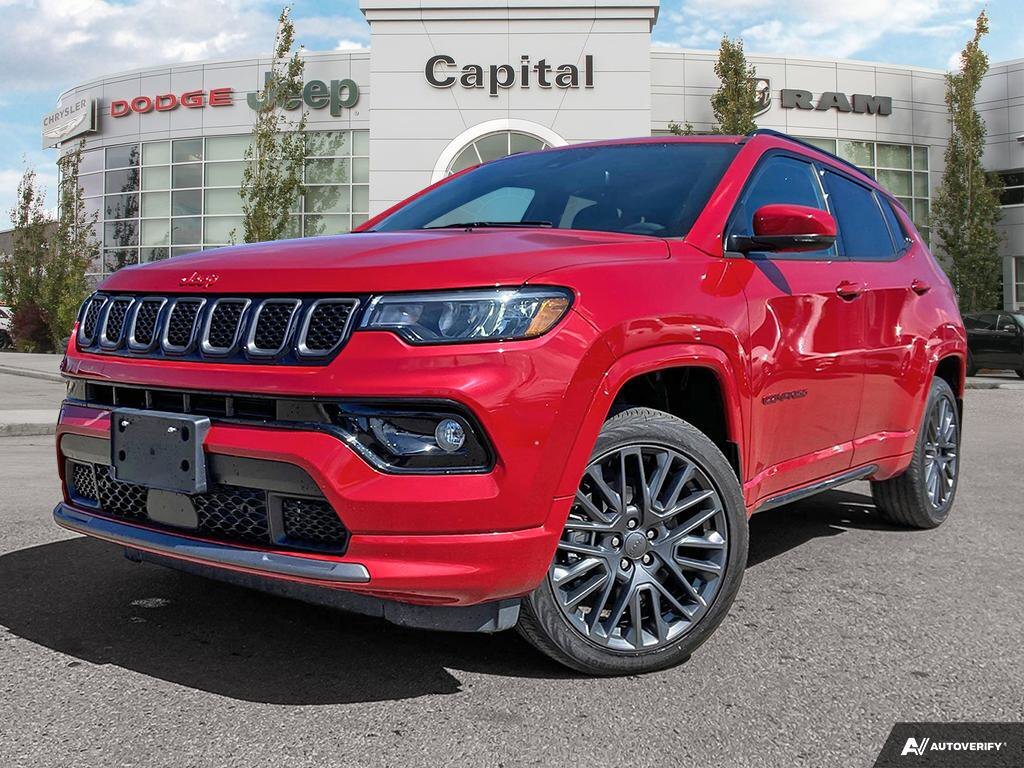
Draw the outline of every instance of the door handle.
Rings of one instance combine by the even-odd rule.
[[[918,295],[923,295],[931,290],[931,284],[919,279],[914,279],[910,286],[911,290]]]
[[[838,284],[835,290],[837,295],[844,300],[852,300],[861,296],[865,289],[864,283],[853,282],[844,280]]]

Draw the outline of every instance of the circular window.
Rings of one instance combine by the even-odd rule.
[[[457,154],[448,169],[448,174],[453,174],[475,165],[519,153],[547,149],[550,144],[533,135],[518,131],[499,131],[476,138]]]

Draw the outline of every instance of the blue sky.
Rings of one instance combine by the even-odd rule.
[[[271,48],[279,3],[256,0],[0,0],[5,29],[0,50],[0,129],[5,140],[0,145],[0,227],[6,226],[17,183],[26,162],[35,167],[52,203],[55,178],[54,152],[39,149],[39,119],[52,108],[61,90],[94,76],[163,63],[265,53]],[[1024,57],[1024,3],[1019,0],[862,0],[661,0],[661,17],[654,31],[654,42],[690,48],[714,48],[723,34],[743,38],[748,52],[785,55],[831,56],[947,69],[964,43],[981,8],[989,10],[992,32],[984,45],[993,61]],[[294,0],[294,13],[299,41],[312,51],[368,45],[368,28],[355,0]]]

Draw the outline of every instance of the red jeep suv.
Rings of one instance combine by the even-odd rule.
[[[56,437],[64,498],[53,513],[59,526],[123,546],[129,557],[381,617],[406,626],[490,632],[516,627],[538,649],[572,668],[595,674],[628,674],[664,668],[686,659],[721,623],[740,586],[747,554],[747,516],[851,481],[869,478],[879,513],[898,525],[927,528],[946,519],[957,489],[966,336],[950,284],[898,202],[854,166],[785,135],[762,130],[745,137],[656,138],[605,142],[513,156],[459,173],[381,214],[350,235],[226,248],[119,271],[85,302],[62,369],[70,382]]]

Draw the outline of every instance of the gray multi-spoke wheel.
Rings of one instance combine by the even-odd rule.
[[[545,582],[525,602],[521,628],[529,640],[556,659],[582,671],[599,674],[624,674],[663,668],[684,660],[721,621],[738,587],[746,558],[746,516],[735,474],[715,445],[694,427],[663,412],[634,407],[608,420],[579,486]]]
[[[936,378],[932,383],[914,454],[907,470],[897,477],[871,483],[873,500],[882,515],[892,522],[910,527],[931,528],[938,526],[946,519],[954,501],[959,478],[960,460],[960,412],[954,393],[946,381]]]

